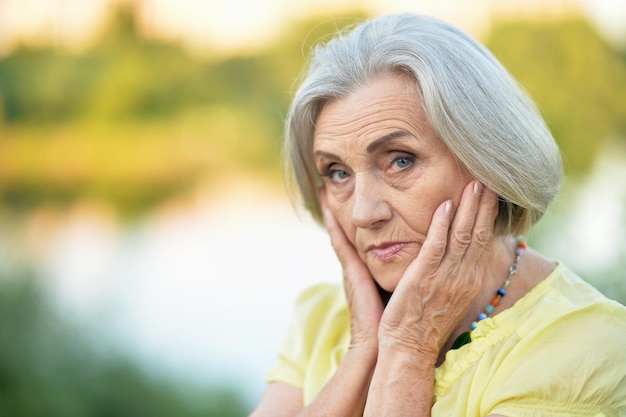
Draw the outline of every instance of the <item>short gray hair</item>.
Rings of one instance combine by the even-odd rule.
[[[284,155],[287,172],[298,188],[304,204],[316,221],[321,222],[321,211],[318,193],[321,181],[314,164],[313,139],[316,119],[325,103],[346,96],[375,77],[394,72],[405,72],[415,81],[426,115],[440,138],[472,175],[499,195],[500,207],[494,230],[495,235],[523,234],[540,219],[560,188],[562,174],[561,157],[555,142],[533,102],[506,70],[486,48],[466,33],[438,19],[412,14],[391,14],[364,22],[345,34],[339,34],[326,44],[316,48],[304,77],[293,99],[286,124]]]

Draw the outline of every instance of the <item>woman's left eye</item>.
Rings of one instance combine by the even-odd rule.
[[[393,159],[392,163],[398,168],[400,169],[404,169],[408,167],[412,164],[415,159],[415,155],[402,155],[404,156],[399,156]]]

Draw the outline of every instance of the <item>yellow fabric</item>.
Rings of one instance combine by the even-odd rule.
[[[565,267],[560,264],[548,277],[510,308],[481,322],[473,333],[471,343],[448,353],[445,360],[436,370],[433,416],[484,416],[495,413],[510,416],[626,416],[626,307],[607,299]],[[283,382],[302,388],[305,404],[309,404],[335,372],[349,344],[349,317],[344,293],[339,285],[324,284],[310,288],[299,297],[296,306],[296,317],[284,340],[277,366],[266,375],[269,382]]]

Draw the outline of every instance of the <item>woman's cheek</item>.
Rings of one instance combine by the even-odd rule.
[[[331,204],[329,201],[329,208],[341,227],[344,233],[352,245],[356,247],[356,229],[352,220],[352,207],[345,204],[339,201],[334,200]]]

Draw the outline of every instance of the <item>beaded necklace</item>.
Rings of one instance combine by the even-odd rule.
[[[523,237],[518,237],[516,240],[515,258],[509,269],[509,274],[500,288],[496,292],[496,294],[489,304],[485,307],[484,311],[479,314],[476,321],[472,322],[470,330],[463,333],[456,339],[452,346],[452,349],[456,349],[466,344],[471,342],[471,333],[477,326],[479,321],[481,321],[491,316],[494,312],[495,308],[499,306],[501,298],[505,296],[508,287],[512,279],[518,273],[518,266],[522,255],[527,247]]]

